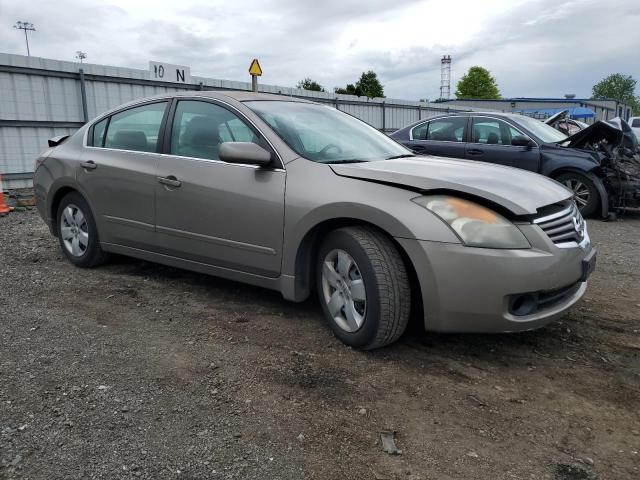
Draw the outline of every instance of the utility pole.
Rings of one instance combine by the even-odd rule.
[[[36,31],[36,30],[33,24],[29,22],[25,21],[17,21],[15,25],[14,24],[14,28],[23,30],[24,31],[25,39],[27,50],[27,55],[30,56],[30,52],[28,38],[28,31]]]
[[[76,58],[80,60],[80,63],[83,63],[83,60],[88,57],[86,53],[81,51],[78,51],[77,50],[75,59]]]

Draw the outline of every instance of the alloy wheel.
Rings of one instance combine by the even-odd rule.
[[[80,208],[73,204],[69,204],[63,209],[60,221],[60,234],[64,245],[67,251],[75,257],[81,257],[87,250],[89,242],[89,236],[87,220]]]
[[[574,199],[578,205],[579,208],[584,208],[588,204],[590,195],[589,188],[584,183],[577,179],[566,179],[563,183],[571,190],[572,190],[574,195]]]
[[[360,329],[364,322],[367,304],[365,287],[360,270],[354,259],[345,250],[335,249],[327,254],[322,265],[322,291],[329,313],[339,327],[347,332],[354,332]]]

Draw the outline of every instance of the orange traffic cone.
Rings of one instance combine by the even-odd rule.
[[[2,176],[0,173],[0,216],[3,216],[7,214],[11,211],[8,205],[6,204],[2,188]]]

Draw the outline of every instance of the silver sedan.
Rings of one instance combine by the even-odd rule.
[[[71,136],[50,139],[50,147],[38,158],[34,182],[39,212],[59,241],[66,258],[78,267],[93,267],[104,261],[109,251],[278,290],[287,299],[300,302],[317,290],[326,319],[338,338],[353,347],[368,349],[384,346],[398,340],[412,314],[421,317],[427,330],[466,332],[504,332],[537,328],[559,317],[582,297],[596,258],[586,228],[567,188],[543,176],[512,168],[469,161],[418,156],[365,123],[328,106],[280,96],[242,92],[191,92],[168,94],[133,102],[101,115]]]

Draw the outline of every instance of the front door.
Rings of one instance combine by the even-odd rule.
[[[466,146],[466,159],[476,160],[520,168],[536,172],[538,171],[540,154],[537,146],[526,147],[511,145],[512,139],[517,136],[527,136],[505,121],[491,117],[474,117],[471,135],[471,140]]]
[[[226,141],[254,142],[265,146],[257,131],[238,115],[220,104],[207,101],[181,100],[176,103],[173,118],[168,124],[171,130],[167,152],[158,162],[156,191],[156,228],[158,239],[158,249],[162,253],[225,268],[274,277],[280,274],[282,252],[286,172],[278,165],[268,168],[228,163],[219,161],[218,152],[220,144]]]

